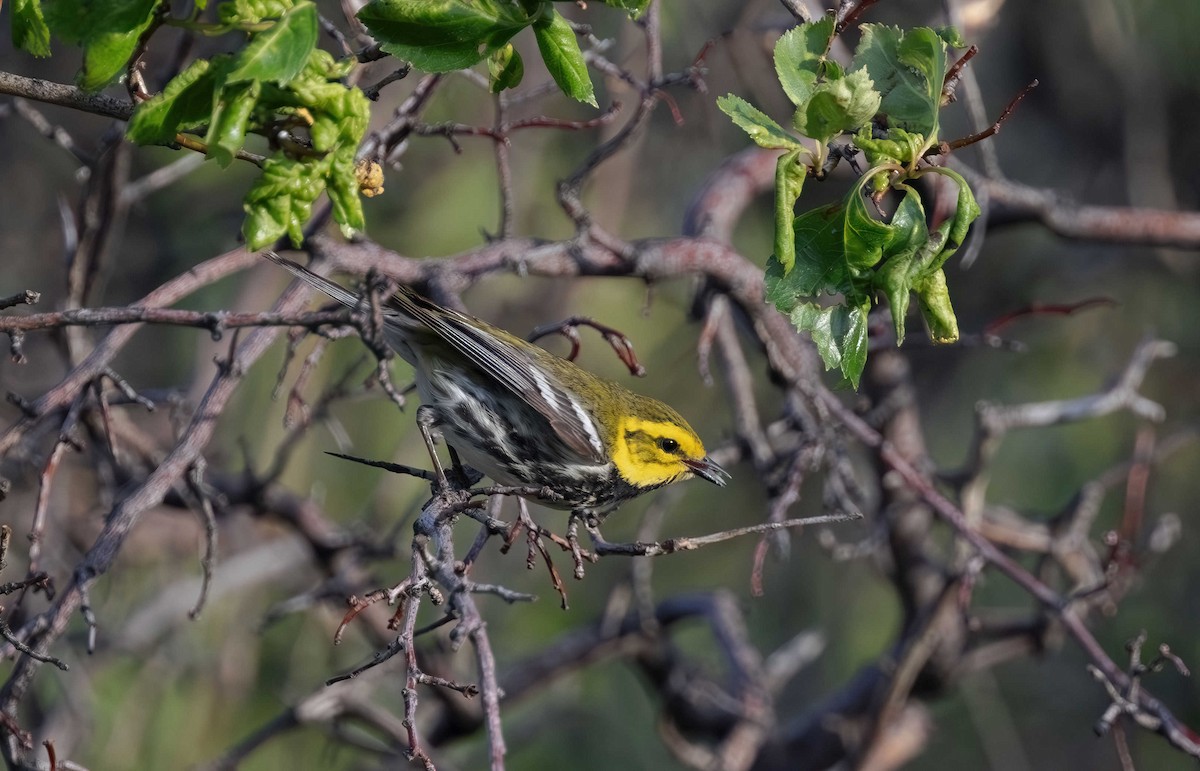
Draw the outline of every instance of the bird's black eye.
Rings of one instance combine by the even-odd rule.
[[[676,440],[668,438],[660,438],[658,441],[658,445],[661,450],[668,453],[675,453],[679,448],[679,444]]]

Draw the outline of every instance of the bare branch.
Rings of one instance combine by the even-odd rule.
[[[40,102],[57,105],[120,120],[128,120],[132,114],[134,105],[102,94],[92,94],[75,87],[38,79],[28,78],[6,72],[0,72],[0,94],[23,97]]]

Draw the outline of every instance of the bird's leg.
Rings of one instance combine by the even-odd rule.
[[[435,410],[428,405],[421,405],[416,412],[417,424],[432,462],[436,478],[436,483],[439,489],[443,491],[448,489],[448,483],[444,470],[436,452],[433,432],[439,422]],[[457,458],[451,449],[452,456],[457,466]]]
[[[574,564],[574,576],[577,580],[581,580],[585,577],[584,564],[584,558],[578,540],[578,525],[588,515],[588,510],[584,509],[572,510],[568,521],[567,540]]]

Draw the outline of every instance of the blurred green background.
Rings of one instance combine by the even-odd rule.
[[[74,667],[68,675],[43,667],[36,683],[41,709],[55,711],[59,751],[93,768],[174,768],[210,760],[331,677],[366,660],[373,647],[352,628],[340,648],[330,642],[342,610],[328,605],[261,626],[268,608],[312,587],[319,576],[296,554],[251,586],[220,593],[221,571],[290,547],[284,528],[236,514],[222,523],[218,590],[199,622],[185,619],[197,585],[201,527],[187,511],[151,511],[91,599],[100,619],[101,656],[85,657],[78,628],[53,650]],[[962,5],[967,39],[982,49],[972,64],[991,117],[1033,77],[1042,81],[992,142],[1007,177],[1090,203],[1195,210],[1200,202],[1199,79],[1195,73],[1200,6],[1192,0],[1078,0],[1067,2],[982,0]],[[974,267],[946,269],[960,325],[967,334],[1022,306],[1106,297],[1117,303],[1072,315],[1029,317],[1005,330],[1028,347],[1024,353],[976,347],[933,348],[912,334],[909,349],[933,460],[946,469],[961,464],[970,440],[974,404],[1067,398],[1101,389],[1148,329],[1180,346],[1178,356],[1153,367],[1144,392],[1168,409],[1160,437],[1195,425],[1200,387],[1200,294],[1195,253],[1061,240],[1035,225],[993,227]],[[672,89],[682,125],[661,105],[643,137],[596,174],[584,197],[599,223],[625,238],[677,234],[690,196],[724,158],[746,146],[745,137],[713,106],[717,95],[736,92],[783,120],[787,113],[768,61],[773,39],[791,18],[778,2],[709,2],[662,4],[665,68],[685,68],[708,40],[727,32],[708,56],[707,93]],[[776,712],[796,716],[884,652],[897,632],[900,611],[880,566],[869,560],[834,562],[807,532],[795,540],[790,560],[769,563],[764,598],[750,597],[751,539],[658,560],[653,567],[657,596],[727,587],[741,600],[754,643],[766,653],[806,629],[826,635],[825,654],[785,689]],[[1069,646],[967,678],[957,692],[929,705],[937,724],[929,747],[909,768],[1119,768],[1111,740],[1096,740],[1090,728],[1108,703],[1077,648]],[[513,276],[485,280],[464,296],[474,313],[518,332],[576,313],[616,325],[632,338],[649,375],[631,386],[677,405],[710,444],[734,430],[722,387],[705,388],[698,374],[689,281],[653,287],[615,278],[562,282]],[[511,769],[680,767],[655,736],[657,704],[628,666],[610,662],[590,668],[504,711]],[[205,166],[129,210],[108,250],[93,305],[125,305],[194,264],[235,246],[250,168]],[[493,150],[487,138],[462,138],[460,155],[442,138],[414,138],[382,197],[366,201],[369,237],[410,256],[445,256],[477,246],[499,221]],[[408,415],[374,394],[343,403],[303,441],[284,479],[347,527],[389,532],[418,508],[426,492],[420,483],[329,458],[324,449],[421,465],[424,452]],[[73,209],[82,189],[75,159],[44,137],[5,100],[0,100],[0,296],[29,287],[44,293],[40,309],[53,309],[64,293],[64,243],[59,208]],[[1147,514],[1178,513],[1184,534],[1173,550],[1149,561],[1116,615],[1096,620],[1099,638],[1115,659],[1140,628],[1200,666],[1196,512],[1199,452],[1189,447],[1153,471]],[[993,470],[992,500],[1047,519],[1066,505],[1082,484],[1131,455],[1137,421],[1122,415],[1084,424],[1009,436]],[[627,576],[628,562],[607,559],[570,586],[571,609],[561,612],[543,570],[526,571],[520,549],[504,557],[489,547],[474,575],[542,596],[533,606],[481,600],[502,670],[601,613],[609,586]],[[611,126],[583,132],[526,131],[513,136],[517,234],[564,239],[573,229],[554,201],[554,185],[631,114],[632,94],[594,74],[599,93],[628,105]],[[268,465],[282,437],[283,402],[270,399],[284,347],[279,345],[245,379],[208,454],[210,467],[232,471]],[[196,400],[227,346],[194,329],[143,329],[115,364],[138,389],[170,389]],[[698,534],[763,520],[765,498],[744,466],[724,491],[689,483],[664,524],[664,535]],[[51,532],[62,536],[48,567],[63,579],[108,510],[89,468],[69,457],[54,491]],[[270,742],[247,760],[245,769],[373,767],[369,757],[340,747],[318,728],[304,728]],[[266,264],[187,299],[181,308],[265,310],[287,280]],[[0,389],[33,398],[63,375],[64,363],[48,335],[27,340],[28,365],[0,361]],[[466,79],[451,78],[426,113],[425,120],[490,125],[492,101]],[[585,18],[615,44],[609,58],[636,69],[643,55],[639,31],[595,4]],[[79,61],[61,45],[51,60],[37,60],[0,49],[0,69],[69,83]],[[1150,679],[1151,689],[1191,725],[1200,724],[1200,702],[1194,682],[1167,673]],[[762,262],[771,249],[771,203],[764,197],[739,225],[737,247]],[[945,23],[940,2],[881,2],[866,19],[911,25]],[[37,105],[88,153],[112,127],[105,119]],[[1131,733],[1138,769],[1185,768],[1191,764],[1155,736]],[[32,471],[0,507],[0,519],[24,534],[37,488]],[[1027,610],[1029,600],[1003,579],[988,574],[978,599],[993,607]],[[360,343],[333,344],[307,395],[360,359]],[[584,332],[583,364],[616,379],[631,380],[600,340]],[[487,751],[482,735],[440,752],[448,767],[483,768]],[[591,118],[589,109],[554,96],[522,106],[515,114]],[[651,496],[625,506],[605,530],[610,540],[632,539]],[[180,157],[172,150],[135,148],[126,155],[134,179]],[[705,629],[683,630],[678,642],[716,672],[720,667]],[[379,126],[412,88],[415,76],[389,87],[374,113]],[[778,406],[760,355],[750,352],[765,410]],[[405,557],[375,566],[381,584],[393,583],[408,570]],[[971,133],[963,109],[946,110],[946,136]],[[1116,523],[1123,493],[1118,488],[1106,503],[1097,534]],[[820,509],[819,479],[807,484],[798,515]],[[801,204],[841,195],[837,176],[826,191],[810,184]],[[374,699],[400,712],[399,686],[377,689]],[[526,84],[545,80],[536,56],[526,56]],[[866,536],[868,524],[835,529],[845,543]],[[150,419],[165,441],[171,418],[163,410]],[[534,516],[556,526],[562,514],[539,509]],[[468,681],[474,665],[465,651],[458,658]],[[363,78],[368,83],[387,72],[384,62]],[[35,466],[50,445],[29,448]],[[0,416],[7,425],[17,413],[4,403]],[[179,612],[154,612],[173,597]],[[978,168],[975,149],[961,158]]]

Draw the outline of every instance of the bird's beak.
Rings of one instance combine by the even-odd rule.
[[[722,487],[726,485],[727,481],[731,475],[708,456],[698,460],[686,459],[683,462],[694,474],[718,486]]]

